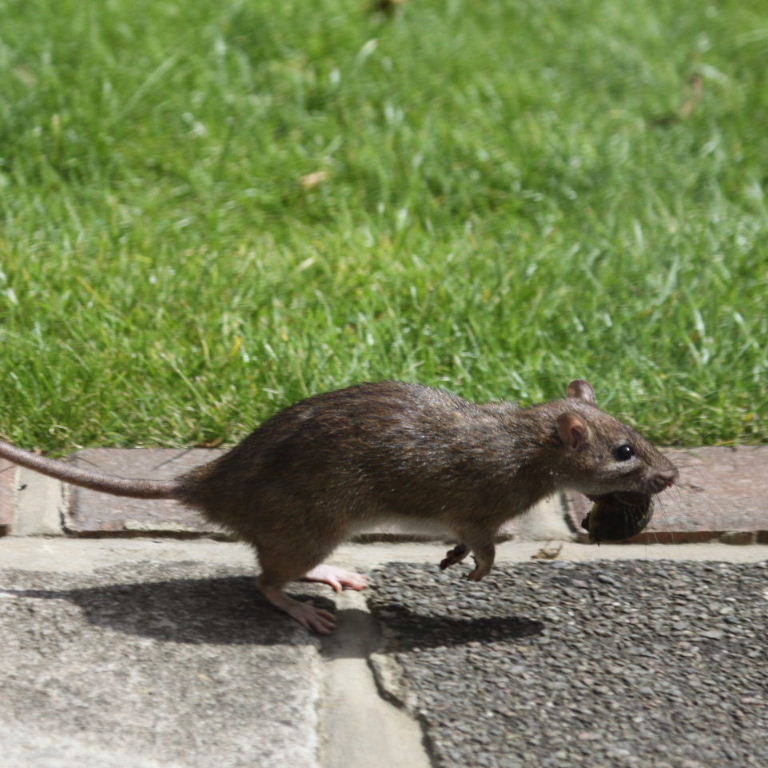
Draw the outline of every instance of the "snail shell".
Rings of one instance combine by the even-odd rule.
[[[614,493],[592,498],[593,505],[581,524],[584,529],[588,531],[591,540],[597,543],[604,541],[622,541],[633,537],[641,532],[649,523],[653,514],[653,501],[651,495],[636,493]]]

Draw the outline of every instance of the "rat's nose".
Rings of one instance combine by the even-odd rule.
[[[675,483],[679,476],[678,468],[672,467],[669,469],[657,472],[655,480],[662,489],[670,487]]]

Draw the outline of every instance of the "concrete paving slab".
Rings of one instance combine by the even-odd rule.
[[[768,547],[720,544],[594,546],[565,542],[553,560],[539,560],[545,542],[507,542],[498,547],[498,566],[487,580],[475,585],[461,578],[470,566],[440,572],[441,544],[343,544],[331,560],[341,566],[375,571],[369,599],[376,621],[367,614],[366,592],[335,595],[321,585],[295,584],[290,591],[338,607],[338,633],[320,642],[260,600],[254,589],[253,553],[243,544],[207,540],[6,537],[0,541],[0,745],[3,768],[168,767],[408,765],[563,766],[753,765],[741,756],[755,718],[765,714],[753,690],[766,619],[754,602],[759,591],[768,607]],[[736,736],[734,741],[713,738],[704,745],[706,761],[692,762],[694,752],[671,752],[669,762],[649,758],[645,744],[693,744],[685,707],[698,705],[676,695],[687,673],[695,693],[711,673],[720,701],[702,721],[705,733],[718,717]],[[667,733],[654,711],[685,725]],[[629,731],[601,731],[630,717]],[[402,711],[377,698],[377,691],[406,706]],[[735,753],[737,762],[721,761],[725,748]],[[369,677],[369,664],[376,670],[378,687]],[[671,674],[673,688],[657,686]],[[711,560],[735,560],[733,569]],[[419,744],[426,732],[428,755]]]
[[[14,500],[13,495],[15,487],[17,467],[11,464],[4,459],[0,459],[0,536],[8,535],[11,530],[14,517]]]
[[[707,447],[684,450],[664,450],[680,470],[680,481],[674,488],[657,497],[653,519],[646,530],[630,541],[659,543],[707,541],[720,538],[733,544],[768,543],[768,446],[742,446],[738,447]],[[587,537],[579,527],[592,503],[579,494],[568,494],[567,500],[569,513],[573,526],[581,531],[581,538]]]
[[[231,537],[228,533],[203,518],[199,513],[171,500],[145,500],[112,496],[73,486],[69,489],[69,503],[64,522],[66,532],[72,535],[87,536],[113,536],[159,535]],[[129,478],[170,479],[218,456],[223,451],[204,449],[179,450],[173,449],[87,449],[73,454],[70,461],[79,466]]]
[[[201,562],[213,566],[237,567],[245,573],[257,573],[257,566],[253,552],[244,544],[201,539],[189,540],[159,539],[102,539],[5,537],[0,542],[0,567],[25,571],[87,574],[118,565],[138,568],[142,562],[151,562],[159,567],[180,562]],[[559,541],[554,549],[560,549],[552,562],[581,562],[627,560],[657,561],[661,559],[693,561],[716,561],[740,563],[758,562],[768,558],[768,545],[748,545],[736,547],[719,542],[672,544],[667,545],[643,544],[592,545],[579,543],[564,543],[561,549]],[[330,564],[366,572],[390,562],[403,562],[436,566],[445,554],[441,543],[408,543],[346,544],[339,547],[328,560]],[[551,553],[553,546],[540,542],[512,542],[501,543],[497,548],[496,564],[528,562],[541,558],[542,549]],[[466,573],[473,565],[469,563],[461,566]]]
[[[768,618],[768,562],[740,564],[632,560],[582,563],[540,561],[499,567],[479,585],[461,579],[459,574],[405,564],[391,564],[373,573],[369,604],[388,641],[383,653],[398,663],[401,675],[383,674],[379,682],[423,724],[433,765],[442,768],[473,766],[492,768],[571,768],[575,766],[653,768],[678,766],[692,768],[768,766],[765,726],[768,721],[768,650],[764,640]]]
[[[364,596],[354,591],[335,596],[326,586],[293,584],[292,593],[311,597],[328,608],[337,603],[338,626],[332,637],[319,640],[263,603],[255,591],[253,556],[244,545],[206,540],[19,538],[4,539],[0,548],[0,647],[11,650],[0,652],[0,720],[11,737],[0,737],[3,768],[69,768],[94,765],[106,768],[215,765],[287,766],[320,764],[325,768],[345,768],[350,765],[428,767],[419,724],[380,696],[366,659],[379,640],[378,629],[367,611]]]
[[[0,713],[3,768],[81,768],[85,765],[250,768],[256,765],[286,765],[317,768],[317,707],[323,681],[318,641],[268,606],[255,592],[251,569],[188,563],[151,563],[119,565],[85,574],[3,569],[0,574]],[[317,585],[302,585],[299,591],[319,595]]]
[[[19,536],[54,536],[62,534],[62,516],[65,510],[66,487],[58,481],[25,468],[19,468],[17,474],[15,500],[15,515],[12,533]]]

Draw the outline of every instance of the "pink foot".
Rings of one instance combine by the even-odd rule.
[[[323,564],[314,568],[305,575],[301,580],[324,583],[332,587],[335,591],[340,592],[344,588],[359,590],[365,589],[368,584],[368,579],[364,575]]]

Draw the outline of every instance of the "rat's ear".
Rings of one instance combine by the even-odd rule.
[[[587,423],[577,414],[573,412],[566,412],[557,417],[558,432],[560,439],[567,448],[574,450],[580,450],[586,443],[589,436],[589,429]]]
[[[570,382],[567,389],[567,393],[568,397],[579,399],[593,406],[597,406],[597,400],[595,392],[591,384],[585,380],[581,379],[577,379]]]

